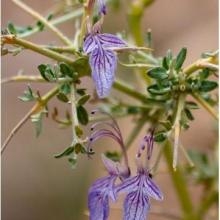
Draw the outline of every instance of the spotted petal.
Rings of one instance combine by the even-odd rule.
[[[96,48],[92,51],[89,61],[92,72],[92,77],[94,81],[96,86],[96,90],[99,97],[100,98],[104,98],[109,95],[112,85],[114,81],[114,77],[117,63],[116,56],[113,51],[111,51],[106,49],[104,50],[101,46]]]
[[[116,47],[120,48],[122,47],[126,47],[127,45],[124,41],[115,35],[106,33],[102,34],[98,34],[97,37],[98,37],[100,42],[104,48],[112,47]]]
[[[124,203],[124,214],[123,219],[126,220],[145,220],[150,207],[149,199],[148,196],[144,195],[141,190],[138,191],[129,193],[126,197]]]

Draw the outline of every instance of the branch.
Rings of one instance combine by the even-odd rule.
[[[14,35],[5,35],[0,38],[2,38],[2,42],[6,44],[19,45],[23,47],[31,50],[41,54],[45,56],[56,60],[61,62],[65,62],[69,64],[73,64],[75,60],[72,59],[59,53],[57,53],[51,50],[41,47],[41,46],[26,40],[22,39],[19,38]]]
[[[17,132],[26,122],[32,115],[37,113],[44,108],[50,99],[56,95],[59,91],[59,87],[55,87],[47,93],[39,100],[37,102],[31,109],[18,123],[12,130],[4,142],[1,149],[1,155],[4,152],[8,144],[13,137]]]
[[[63,43],[69,46],[72,46],[72,42],[61,32],[52,24],[50,22],[37,12],[28,6],[24,3],[19,0],[12,0],[15,4],[32,16],[40,21],[52,31],[63,41]]]

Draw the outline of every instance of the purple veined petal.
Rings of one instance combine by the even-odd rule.
[[[83,51],[88,54],[92,52],[96,47],[97,49],[97,45],[96,41],[95,36],[91,35],[93,34],[88,34],[85,38],[83,45]]]
[[[124,213],[123,220],[145,220],[147,216],[150,206],[149,200],[148,196],[143,194],[142,190],[137,190],[139,191],[129,193],[126,197],[124,203]]]
[[[130,193],[128,192],[138,191],[140,182],[141,180],[139,175],[137,176],[131,177],[124,180],[121,184],[116,187],[117,194],[118,193]]]
[[[119,48],[123,47],[127,47],[126,41],[125,43],[122,39],[121,39],[115,35],[106,33],[102,33],[104,34],[98,34],[97,37],[98,37],[100,42],[104,48],[113,47],[119,47]]]
[[[121,165],[117,162],[115,162],[108,158],[103,154],[101,155],[103,163],[108,171],[110,173],[108,174],[119,175],[119,171],[118,166]]]
[[[100,46],[96,48],[92,51],[92,52],[89,59],[90,66],[92,70],[92,77],[94,81],[96,86],[96,90],[99,97],[100,98],[104,98],[108,96],[110,92],[114,79],[117,62],[116,56],[114,52],[109,50],[105,50]]]
[[[146,180],[144,181],[143,192],[150,196],[151,197],[157,200],[163,200],[163,195],[160,189],[159,188],[153,181],[150,177],[146,176]]]
[[[108,196],[104,194],[104,195],[100,192],[94,191],[89,194],[88,202],[88,206],[90,213],[90,220],[107,220],[109,215],[109,200]]]

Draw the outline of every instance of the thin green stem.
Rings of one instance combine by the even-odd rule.
[[[189,193],[187,189],[187,184],[183,174],[183,172],[179,166],[175,172],[173,169],[173,167],[171,162],[172,160],[172,156],[171,145],[169,141],[168,140],[165,144],[164,150],[164,154],[169,171],[169,172],[171,176],[174,187],[177,193],[178,199],[180,203],[182,209],[183,217],[184,220],[196,220],[194,213],[194,211],[192,201]]]
[[[215,119],[216,120],[218,120],[218,114],[213,108],[213,107],[208,104],[200,95],[196,93],[192,93],[191,95],[195,98],[196,101],[210,113]]]
[[[2,37],[3,43],[8,44],[19,45],[23,47],[31,50],[41,54],[45,56],[56,60],[61,62],[65,62],[69,64],[73,64],[75,60],[72,59],[59,53],[53,51],[42,47],[41,46],[26,40],[22,39],[19,38],[14,35],[6,35]]]
[[[190,65],[183,69],[183,73],[186,73],[184,74],[189,75],[200,69],[209,68],[211,67],[212,70],[215,67],[216,70],[216,66],[218,63],[218,57],[217,55],[212,57],[201,59],[200,59],[196,61]],[[213,64],[216,65],[213,67],[212,63]]]
[[[129,86],[121,81],[119,80],[115,80],[114,84],[113,85],[114,88],[134,98],[142,102],[148,102],[148,100],[146,96],[141,93],[137,92],[137,90],[136,90],[130,86]]]
[[[75,84],[72,84],[71,91],[71,105],[72,121],[72,136],[73,134],[72,145],[78,144],[77,143],[79,142],[78,137],[76,132],[76,128],[79,127],[79,123],[77,115],[76,102],[77,102],[76,95],[76,91]]]
[[[72,46],[72,41],[70,40],[61,32],[52,24],[46,19],[41,15],[30,7],[28,6],[24,3],[19,0],[12,0],[15,4],[21,8],[32,16],[40,21],[52,31],[59,37],[62,42],[63,40],[63,43],[69,46]]]
[[[65,22],[76,18],[82,15],[83,13],[83,9],[81,8],[78,9],[72,12],[59,17],[54,19],[50,21],[47,22],[54,26],[57,25],[61,24]],[[28,37],[40,31],[40,28],[37,26],[32,29],[32,30],[24,32],[25,33],[19,34],[18,35],[19,38],[23,38]]]

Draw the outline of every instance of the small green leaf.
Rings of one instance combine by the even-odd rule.
[[[147,88],[148,92],[152,94],[153,95],[163,95],[171,91],[171,88],[169,87],[160,87],[156,84],[152,85]]]
[[[37,21],[37,23],[36,24],[39,29],[39,31],[43,31],[44,27],[44,25],[41,21]]]
[[[140,108],[135,106],[128,106],[127,111],[128,114],[136,114],[140,113]]]
[[[78,89],[76,90],[77,94],[81,95],[82,96],[86,94],[86,89],[82,88],[80,89]]]
[[[83,155],[86,151],[83,145],[79,143],[77,143],[74,147],[75,153],[77,154],[82,153]]]
[[[82,98],[81,96],[77,102],[78,105],[83,105],[90,99],[90,95],[88,94],[83,95]]]
[[[152,78],[159,80],[163,80],[169,77],[168,76],[168,75],[165,68],[161,67],[158,67],[154,68],[148,71],[148,75]]]
[[[37,97],[35,93],[34,95],[30,86],[28,86],[28,90],[25,90],[23,95],[18,97],[19,99],[25,102],[32,101],[36,100]]]
[[[68,147],[63,151],[62,152],[55,155],[53,156],[56,158],[61,158],[65,156],[67,156],[71,154],[72,154],[73,150],[74,152],[74,148],[75,147],[72,146]]]
[[[117,151],[111,152],[107,151],[105,154],[105,156],[113,161],[117,162],[120,161],[120,155]]]
[[[81,126],[75,126],[75,130],[77,137],[79,137],[80,138],[83,134],[83,130],[79,127]]]
[[[69,101],[68,97],[63,93],[58,93],[56,97],[61,101],[66,103],[67,102]]]
[[[187,101],[186,103],[186,107],[190,109],[199,109],[199,107],[196,103],[191,101]]]
[[[182,48],[177,56],[175,64],[175,70],[178,70],[176,71],[180,70],[180,69],[182,66],[185,60],[187,52],[187,48]]]
[[[12,34],[16,35],[17,33],[17,31],[13,23],[9,22],[8,25],[8,27],[7,27],[10,33],[11,34]]]
[[[202,70],[199,74],[200,80],[203,80],[208,78],[209,74],[209,72],[210,72],[208,68],[206,68]]]
[[[166,57],[164,57],[162,61],[162,65],[167,71],[169,69],[169,65]]]
[[[49,65],[42,64],[38,66],[38,70],[39,70],[42,77],[47,81],[54,81],[56,79],[55,76],[55,75],[52,70],[50,66],[51,65]]]
[[[201,82],[201,86],[200,86],[199,90],[203,92],[208,92],[213,90],[218,87],[218,83],[214,81],[211,81],[205,80]]]
[[[87,111],[86,110],[83,106],[77,106],[77,115],[79,122],[83,125],[87,125],[89,120]]]
[[[160,132],[157,132],[154,137],[154,141],[157,142],[163,142],[167,137],[167,136],[166,132],[162,132],[164,131]]]
[[[70,94],[71,90],[71,87],[69,83],[65,83],[61,85],[60,90],[63,94],[67,95]]]
[[[68,76],[74,80],[77,80],[78,76],[78,75],[74,70],[74,69],[67,64],[65,63],[61,63],[59,64],[60,70],[60,71],[63,75],[64,76]]]
[[[68,162],[71,164],[71,168],[74,169],[76,168],[77,162],[77,158],[73,157],[75,158],[72,157],[70,158],[68,158]]]
[[[194,121],[194,117],[190,110],[187,108],[185,108],[184,111],[188,119],[192,121],[193,119]]]

